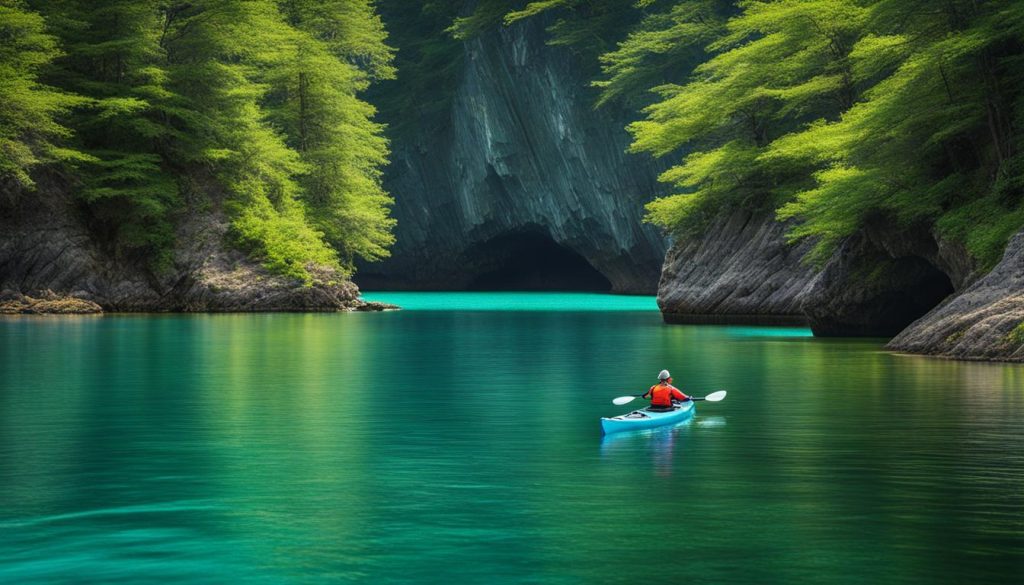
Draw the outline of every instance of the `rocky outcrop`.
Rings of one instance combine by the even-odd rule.
[[[120,256],[99,246],[87,227],[87,219],[67,194],[69,188],[54,178],[41,177],[36,193],[17,193],[12,186],[0,191],[0,288],[13,304],[20,294],[33,299],[59,299],[82,306],[97,305],[108,311],[329,311],[358,309],[364,306],[353,283],[331,269],[318,268],[313,286],[273,274],[227,244],[227,223],[222,214],[207,211],[180,218],[171,268],[159,271],[149,270],[144,259]]]
[[[365,288],[418,289],[465,289],[486,283],[488,275],[509,271],[508,263],[524,257],[550,264],[542,280],[553,283],[552,275],[567,274],[567,284],[589,280],[588,269],[592,266],[616,292],[654,293],[667,243],[658,230],[642,223],[642,204],[658,192],[659,163],[625,152],[631,140],[624,128],[629,116],[612,108],[594,109],[595,95],[577,59],[566,49],[546,45],[543,19],[529,19],[522,23],[489,31],[463,44],[464,64],[447,113],[438,125],[424,124],[410,135],[393,138],[394,153],[385,174],[385,188],[395,196],[396,242],[389,261],[361,266],[355,280]]]
[[[806,315],[813,332],[822,336],[862,336],[893,337],[918,318],[940,303],[957,289],[965,286],[974,276],[973,264],[963,247],[943,242],[924,226],[909,227],[896,225],[880,218],[868,220],[864,228],[844,242],[826,265],[807,293],[801,308]]]
[[[102,308],[94,302],[65,295],[61,295],[50,290],[42,291],[38,298],[7,290],[9,291],[0,291],[0,314],[88,314],[103,313]]]
[[[807,319],[800,308],[815,277],[814,269],[800,262],[810,244],[788,245],[784,237],[786,226],[776,221],[770,213],[754,213],[747,211],[735,211],[722,215],[713,222],[703,237],[683,239],[675,243],[666,256],[658,292],[658,302],[667,323],[718,322],[771,323],[805,324]]]
[[[785,243],[786,225],[775,221],[771,214],[734,211],[720,215],[701,237],[682,239],[673,246],[666,257],[657,299],[667,323],[719,322],[808,324],[818,336],[867,336],[892,337],[952,294],[969,286],[976,277],[975,265],[963,247],[941,239],[924,226],[899,226],[882,218],[870,218],[863,229],[846,240],[820,272],[802,262],[812,243],[805,242],[795,246]]]
[[[1001,262],[990,272],[913,323],[888,343],[889,349],[961,359],[1024,361],[1024,230],[1012,238]]]

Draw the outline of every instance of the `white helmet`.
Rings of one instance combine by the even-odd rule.
[[[658,374],[658,379],[663,381],[668,379],[672,377],[668,370],[663,370]]]

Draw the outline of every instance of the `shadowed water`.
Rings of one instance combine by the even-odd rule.
[[[380,314],[305,314],[0,318],[0,583],[436,582],[441,583],[920,583],[1019,582],[1024,564],[1024,367],[961,363],[889,354],[877,340],[820,340],[801,329],[662,325],[657,311],[493,311],[523,301],[523,295],[488,294],[491,310],[460,311],[457,296],[408,297],[420,309]],[[679,427],[601,438],[597,418],[626,411],[609,403],[617,395],[642,392],[663,366],[672,369],[678,385],[698,395],[724,387],[730,394],[722,403],[699,403],[695,419]],[[569,297],[537,295],[537,302],[566,302]],[[448,311],[424,311],[441,302]]]

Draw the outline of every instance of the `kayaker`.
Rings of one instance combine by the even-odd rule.
[[[651,399],[651,405],[648,410],[655,411],[668,411],[674,409],[674,401],[686,401],[691,399],[671,384],[672,378],[668,370],[662,370],[659,374],[659,383],[651,387],[642,397]]]

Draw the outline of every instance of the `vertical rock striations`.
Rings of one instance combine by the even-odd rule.
[[[630,142],[624,113],[594,109],[587,79],[570,51],[545,45],[544,24],[532,20],[481,35],[464,43],[464,66],[442,130],[424,127],[394,140],[393,158],[384,178],[387,190],[395,196],[396,244],[388,261],[361,266],[356,279],[364,288],[459,289],[483,285],[481,277],[506,269],[506,263],[532,253],[536,262],[556,262],[549,270],[566,274],[571,282],[582,282],[591,266],[618,292],[651,293],[655,289],[666,243],[657,230],[642,223],[642,204],[657,192],[658,163],[625,153]],[[557,247],[569,254],[559,262]]]
[[[809,245],[791,246],[784,241],[785,225],[775,221],[772,215],[741,210],[720,215],[701,238],[689,238],[678,241],[667,254],[658,291],[658,302],[667,323],[716,322],[771,323],[805,324],[807,320],[800,307],[815,277],[814,270],[800,262]]]

